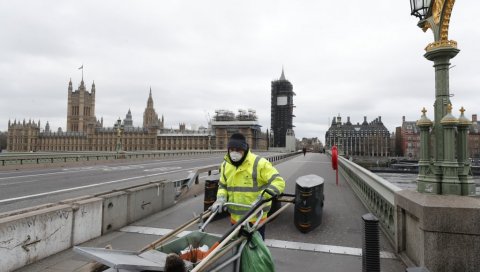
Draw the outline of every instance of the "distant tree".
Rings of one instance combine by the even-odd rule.
[[[0,151],[3,150],[5,150],[7,147],[7,132],[1,132],[0,130]]]

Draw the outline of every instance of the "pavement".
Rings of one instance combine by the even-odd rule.
[[[276,271],[330,271],[335,272],[362,271],[362,259],[361,255],[363,230],[363,221],[361,217],[368,212],[340,174],[339,182],[336,186],[335,173],[331,166],[330,158],[323,154],[308,152],[306,156],[301,155],[275,166],[287,183],[285,192],[295,194],[296,179],[305,175],[317,175],[325,179],[324,187],[325,203],[323,209],[322,224],[308,233],[301,233],[294,225],[294,206],[289,207],[266,227],[266,242],[274,259]],[[110,244],[113,249],[137,251],[147,244],[159,238],[162,233],[184,223],[203,211],[203,196],[201,182],[189,195],[178,201],[176,205],[126,227],[85,243],[80,246],[97,247],[104,247]],[[22,272],[42,271],[46,272],[77,271],[85,267],[91,261],[69,249],[18,270]],[[406,265],[394,254],[394,250],[386,238],[380,231],[381,271],[388,272],[406,272]],[[207,227],[205,231],[215,234],[222,234],[230,226],[228,218],[212,221]],[[189,230],[196,230],[195,226]]]

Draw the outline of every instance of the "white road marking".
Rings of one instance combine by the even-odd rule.
[[[174,170],[181,169],[181,167],[161,167],[159,168],[146,169],[143,171],[148,172],[165,171],[169,171]],[[190,170],[189,172],[191,172]]]
[[[0,186],[7,186],[16,184],[29,183],[34,182],[39,180],[31,180],[29,181],[14,182],[12,183],[0,184]]]
[[[173,171],[158,173],[147,175],[133,177],[117,180],[110,181],[99,183],[70,188],[62,189],[54,191],[47,192],[36,194],[23,196],[19,197],[0,200],[0,204],[4,203],[15,202],[13,201],[23,200],[36,197],[54,194],[66,192],[83,189],[93,187],[116,183],[131,180],[142,178],[144,178],[161,175],[165,174],[169,174],[184,171],[193,169],[197,169],[195,168],[191,168],[189,169],[175,170]]]
[[[0,177],[0,180],[12,179],[30,177],[44,176],[62,174],[68,173],[72,173],[88,171],[94,171],[101,170],[106,171],[117,170],[121,169],[122,170],[127,170],[135,168],[137,169],[141,169],[145,166],[159,164],[192,161],[201,160],[205,160],[205,158],[200,158],[196,159],[179,160],[173,161],[163,161],[151,163],[143,164],[131,164],[132,168],[120,168],[113,166],[112,167],[108,166],[89,166],[85,167],[67,168],[62,169],[62,171],[46,173],[41,173],[25,175],[6,177]],[[195,167],[191,169],[196,169]],[[125,166],[128,167],[129,165]],[[118,166],[121,167],[123,166]]]
[[[316,252],[345,255],[362,256],[362,249],[360,248],[347,247],[331,245],[314,244],[310,243],[295,242],[282,240],[266,239],[265,243],[268,247],[275,248],[297,250],[303,251]],[[127,226],[120,229],[119,231],[125,232],[154,235],[163,236],[171,232],[173,229],[159,228],[148,227],[138,226]],[[397,259],[394,253],[389,252],[385,251],[380,251],[380,258],[391,259]],[[177,237],[182,237],[192,232],[190,231],[184,231],[175,236]],[[220,237],[222,235],[218,234],[208,233]]]
[[[63,172],[57,172],[45,173],[41,173],[26,175],[17,176],[7,177],[1,177],[0,180],[11,179],[19,178],[32,177],[45,176],[50,175],[63,174],[67,173],[66,172],[61,171]],[[72,173],[86,171],[88,170],[77,170],[75,171],[69,171],[68,173]]]

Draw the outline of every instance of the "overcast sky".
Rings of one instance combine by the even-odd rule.
[[[89,90],[94,80],[96,85],[96,118],[104,117],[104,126],[112,126],[118,117],[124,118],[130,107],[135,126],[141,126],[150,86],[157,114],[164,116],[166,127],[178,128],[180,122],[198,126],[207,126],[207,115],[213,116],[216,109],[256,109],[262,131],[270,128],[270,107],[271,81],[279,78],[283,65],[286,77],[294,86],[294,121],[296,137],[319,137],[324,143],[324,135],[333,116],[351,117],[353,123],[362,122],[365,115],[369,122],[380,115],[390,132],[401,124],[402,116],[409,120],[418,120],[423,106],[428,109],[427,115],[433,120],[434,86],[433,63],[423,57],[425,46],[434,39],[431,31],[424,33],[416,26],[418,19],[410,15],[409,0],[357,1],[290,0],[286,1],[240,0],[192,1],[73,1],[3,0],[0,4],[0,131],[6,131],[8,120],[39,119],[43,127],[48,120],[52,129],[66,128],[67,88],[70,77],[75,89],[81,81],[80,65],[84,65],[84,78]],[[480,112],[480,16],[480,1],[456,1],[451,18],[449,38],[457,41],[461,52],[451,61],[450,80],[454,115],[458,116],[460,105],[465,107],[467,117]]]

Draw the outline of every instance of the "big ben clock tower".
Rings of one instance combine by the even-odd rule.
[[[273,137],[271,147],[286,147],[286,138],[287,132],[289,133],[293,132],[293,107],[294,109],[293,98],[294,94],[292,84],[286,79],[282,67],[282,71],[280,79],[271,82],[271,130]]]

